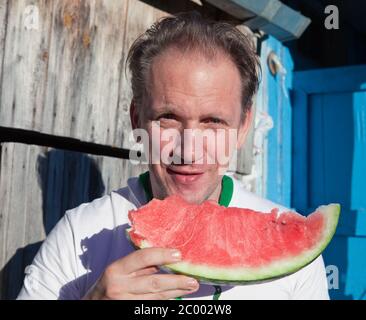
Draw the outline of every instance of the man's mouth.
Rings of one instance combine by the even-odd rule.
[[[177,182],[181,184],[189,184],[195,182],[200,179],[203,175],[204,171],[200,169],[182,168],[174,168],[168,167],[167,169],[167,173],[172,176],[173,179]]]

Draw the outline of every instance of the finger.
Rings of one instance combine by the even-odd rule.
[[[195,279],[181,275],[165,274],[158,274],[156,275],[147,275],[133,278],[133,286],[130,292],[136,294],[154,293],[163,291],[172,290],[192,290],[198,288],[198,283]]]
[[[120,259],[113,263],[113,267],[120,269],[122,273],[128,274],[148,267],[160,265],[168,264],[180,261],[181,257],[179,251],[173,249],[163,248],[147,248],[143,249],[140,249]]]
[[[131,276],[136,277],[140,276],[153,274],[157,272],[158,272],[158,268],[154,267],[147,267],[149,268],[142,269],[134,272],[130,274]]]
[[[171,290],[155,293],[151,293],[140,295],[133,296],[134,298],[132,299],[147,300],[167,300],[172,299],[194,293],[194,292],[198,290],[198,289],[189,291],[185,290]]]

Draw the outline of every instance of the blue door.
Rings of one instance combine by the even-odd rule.
[[[317,206],[334,202],[341,204],[341,216],[336,235],[324,253],[325,264],[327,265],[329,292],[332,299],[366,299],[366,66],[355,66],[351,67],[328,69],[320,69],[293,73],[293,129],[292,206],[301,213],[307,214],[314,210]]]

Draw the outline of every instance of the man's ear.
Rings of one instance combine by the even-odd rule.
[[[134,100],[134,99],[131,100],[130,109],[130,117],[131,125],[133,130],[135,129],[140,128],[139,118],[139,114],[138,109]]]
[[[244,143],[245,143],[248,132],[253,120],[253,109],[251,106],[250,109],[247,111],[243,120],[241,120],[240,124],[238,137],[237,144],[237,149],[240,149]]]

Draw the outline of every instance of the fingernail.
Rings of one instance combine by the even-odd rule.
[[[177,259],[175,260],[179,260],[181,259],[181,255],[180,251],[176,250],[172,251],[172,255],[171,253],[172,258]]]
[[[190,289],[194,289],[196,288],[198,284],[196,280],[195,279],[191,279],[187,281],[187,284]]]

